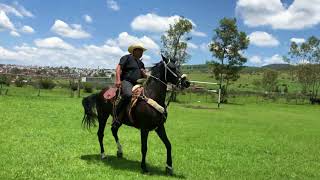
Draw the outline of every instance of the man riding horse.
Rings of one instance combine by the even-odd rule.
[[[122,122],[121,121],[120,114],[125,108],[127,106],[131,99],[133,86],[137,84],[137,80],[142,78],[146,78],[146,71],[144,65],[144,64],[141,59],[143,52],[148,50],[144,48],[142,44],[135,44],[130,46],[129,45],[128,51],[130,54],[125,55],[120,58],[120,61],[116,68],[116,76],[115,85],[117,88],[121,88],[121,98],[116,107],[115,122],[114,120],[113,126],[120,126]]]

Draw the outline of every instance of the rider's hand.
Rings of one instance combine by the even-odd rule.
[[[115,82],[115,86],[118,88],[120,88],[121,84],[121,82],[122,81],[118,80]]]

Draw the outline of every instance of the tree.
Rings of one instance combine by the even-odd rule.
[[[248,48],[249,43],[249,39],[245,32],[239,31],[236,22],[236,18],[224,18],[220,20],[219,27],[214,30],[214,35],[213,40],[209,47],[212,54],[216,59],[215,59],[207,63],[213,65],[213,72],[220,85],[220,89],[225,86],[225,94],[222,94],[222,102],[226,101],[228,89],[228,87],[231,81],[236,81],[240,77],[239,73],[242,68],[243,64],[248,60],[243,56],[242,51]]]
[[[187,52],[187,41],[191,40],[191,37],[187,34],[192,30],[193,26],[192,23],[187,19],[183,17],[180,17],[177,22],[169,27],[165,34],[161,36],[161,40],[162,44],[161,53],[166,57],[170,59],[175,60],[178,68],[180,71],[182,63],[186,63],[190,56]],[[176,94],[174,91],[171,99],[172,101],[176,101]]]
[[[306,42],[299,44],[292,42],[290,48],[289,54],[290,58],[286,58],[286,60],[299,64],[297,72],[298,81],[302,86],[302,92],[307,93],[311,92],[310,94],[310,98],[317,98],[318,93],[320,86],[320,41],[317,37],[313,36],[310,36]]]
[[[277,92],[277,87],[278,89],[277,82],[278,76],[278,72],[274,70],[268,69],[264,71],[262,81],[261,83],[264,89],[269,92]]]
[[[191,22],[187,19],[183,17],[180,17],[178,21],[175,24],[171,25],[164,35],[161,36],[162,47],[161,52],[162,53],[163,53],[165,57],[175,60],[178,66],[178,68],[190,58],[190,56],[187,52],[187,41],[191,40],[191,36],[187,36],[190,31],[192,30],[193,26]]]
[[[10,86],[10,77],[4,74],[0,74],[0,95],[2,95],[3,86],[6,85],[6,86]],[[8,90],[9,89],[6,89],[4,94],[6,94]]]

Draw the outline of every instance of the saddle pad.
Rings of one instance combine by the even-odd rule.
[[[111,88],[109,88],[103,95],[104,99],[106,100],[110,100],[114,98],[116,96],[117,88],[113,87]]]
[[[157,102],[150,98],[148,98],[147,101],[147,103],[153,107],[154,108],[161,113],[164,113],[165,111],[165,109],[157,103]]]

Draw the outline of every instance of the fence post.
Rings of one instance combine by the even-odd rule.
[[[40,90],[41,92],[40,88],[41,89],[40,87],[40,83],[42,80],[42,76],[40,76],[40,80],[38,82],[38,96],[37,94],[38,98],[40,95]]]
[[[218,93],[218,108],[220,108],[221,98],[221,88],[219,88]]]
[[[77,84],[78,88],[77,86],[78,94],[78,98],[80,98],[80,88],[81,76],[79,76],[78,81],[78,86]]]

